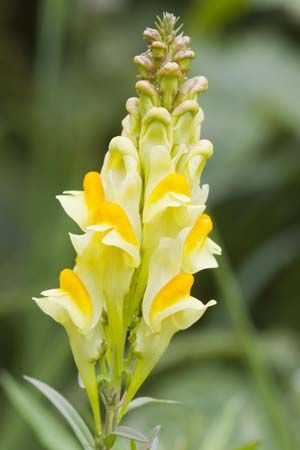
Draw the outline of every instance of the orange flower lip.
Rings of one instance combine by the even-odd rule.
[[[90,297],[85,287],[78,276],[73,270],[69,269],[63,269],[60,274],[60,289],[65,292],[71,297],[75,304],[87,319],[91,319],[93,313],[93,309]]]
[[[150,317],[152,323],[156,316],[165,309],[170,307],[178,303],[181,299],[186,297],[190,295],[190,291],[194,282],[194,278],[191,274],[187,273],[180,273],[171,279],[158,293],[154,299],[151,306]]]
[[[99,224],[110,225],[121,235],[124,240],[136,246],[139,245],[131,224],[125,211],[119,204],[105,201],[105,193],[100,173],[96,172],[89,172],[85,175],[83,184],[84,190],[84,196],[89,212],[90,220],[90,225],[95,225]]]
[[[126,213],[123,208],[119,205],[115,203],[109,202],[103,202],[102,204],[94,214],[93,217],[93,225],[102,224],[107,225],[111,225],[122,237],[126,241],[136,246],[138,245],[138,242],[134,232],[131,224]]]
[[[172,173],[161,180],[154,189],[150,195],[149,199],[149,203],[153,203],[158,201],[162,199],[166,194],[170,192],[183,195],[190,197],[190,191],[187,179],[183,174]]]
[[[193,227],[190,231],[186,239],[184,248],[184,252],[188,253],[194,250],[197,244],[202,244],[205,238],[209,235],[213,228],[213,224],[211,218],[206,214],[201,214],[197,221]]]
[[[105,195],[101,177],[100,173],[95,171],[93,172],[89,172],[85,175],[83,183],[84,193],[84,197],[89,211],[93,213],[98,210],[99,206],[103,203],[105,199]]]

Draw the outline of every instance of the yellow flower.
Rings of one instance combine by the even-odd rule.
[[[197,271],[207,267],[205,263],[207,256],[202,254],[200,241],[196,241],[196,225],[188,233],[184,241],[180,235],[177,239],[161,238],[159,247],[154,252],[150,260],[148,281],[142,304],[143,318],[136,328],[133,335],[135,352],[139,356],[133,374],[131,383],[125,397],[122,412],[124,412],[128,403],[149,374],[167,347],[173,335],[180,330],[188,328],[201,318],[207,308],[216,304],[214,299],[205,304],[192,296],[190,292],[194,281],[193,275],[185,270],[185,262],[186,254],[189,250],[189,245],[193,244],[193,251],[199,251],[197,269],[190,272]],[[201,239],[205,241],[207,237],[202,234]],[[196,242],[191,242],[194,238]]]
[[[100,319],[103,310],[107,314],[110,326],[104,337],[108,342],[116,370],[120,377],[122,370],[122,357],[124,344],[123,307],[124,298],[129,289],[131,278],[135,268],[140,264],[141,223],[139,209],[141,190],[141,181],[138,154],[131,141],[124,137],[116,137],[111,141],[101,173],[89,171],[83,179],[83,191],[68,191],[57,197],[66,212],[80,227],[85,233],[80,235],[69,234],[77,256],[74,270],[67,269],[62,272],[60,278],[60,288],[42,292],[45,298],[35,300],[41,309],[65,327],[68,333],[75,361],[86,388],[96,415],[99,408],[96,377],[94,366],[99,358],[103,332]]]
[[[110,246],[118,247],[128,253],[133,259],[133,266],[139,266],[139,242],[141,238],[141,227],[139,213],[139,207],[141,191],[141,179],[139,173],[139,162],[137,152],[130,140],[124,137],[117,137],[112,140],[103,167],[101,175],[97,172],[90,172],[85,175],[83,183],[83,191],[68,191],[57,197],[68,215],[78,224],[83,231],[96,231],[103,232],[102,239],[103,244]]]
[[[94,415],[97,433],[100,433],[101,429],[100,411],[99,407],[97,382],[96,378],[95,363],[100,358],[102,339],[102,332],[99,321],[98,307],[76,272],[70,269],[64,269],[60,275],[60,287],[42,292],[43,298],[33,298],[37,304],[43,311],[65,327],[68,334],[73,355],[90,400]]]
[[[153,253],[150,264],[148,282],[143,301],[143,317],[146,323],[154,333],[159,333],[162,327],[170,329],[170,333],[174,334],[177,330],[187,328],[200,318],[207,307],[215,302],[204,305],[198,300],[191,296],[190,293],[195,278],[189,273],[182,271],[182,257],[180,241],[167,238],[161,239],[159,248]]]
[[[213,254],[220,255],[221,253],[221,248],[212,240],[208,236],[212,230],[213,226],[211,219],[207,214],[201,214],[193,226],[184,230],[182,234],[184,238],[183,255],[183,266],[189,273],[194,273],[207,268],[216,268],[218,265],[216,260]]]

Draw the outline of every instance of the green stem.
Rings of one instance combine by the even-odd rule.
[[[117,425],[119,404],[119,398],[120,388],[116,394],[115,398],[115,402],[114,404],[106,405],[106,414],[104,426],[104,443],[101,448],[101,449],[105,450],[109,450],[113,447],[115,442],[115,438],[112,434]]]
[[[256,383],[262,401],[269,418],[270,424],[274,434],[276,443],[279,450],[297,450],[298,448],[289,429],[289,425],[282,407],[282,401],[278,390],[260,347],[253,325],[248,315],[243,296],[232,269],[219,235],[217,239],[223,248],[223,255],[220,259],[220,266],[218,270],[213,271],[215,277],[222,297],[226,304],[229,315],[241,346],[248,366]]]
[[[104,432],[106,436],[110,435],[111,434],[113,430],[114,418],[115,412],[114,414],[114,409],[113,407],[109,407],[108,409],[107,407],[105,422]]]
[[[113,386],[118,386],[122,375],[123,366],[124,336],[124,329],[123,316],[122,303],[117,300],[113,302],[110,298],[107,301],[107,310],[109,326],[109,336],[111,348],[111,361],[110,368],[112,383]]]

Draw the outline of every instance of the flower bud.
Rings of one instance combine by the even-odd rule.
[[[136,97],[130,97],[126,102],[126,109],[128,113],[134,116],[137,116],[139,113],[139,99]]]
[[[172,114],[174,131],[173,133],[174,145],[172,151],[172,157],[176,156],[180,145],[189,145],[191,136],[191,135],[195,134],[192,131],[194,120],[199,110],[199,106],[197,102],[190,100],[185,101],[175,108]]]
[[[189,47],[191,40],[189,36],[180,36],[180,35],[175,38],[174,43],[175,51],[178,52]]]
[[[178,63],[182,71],[187,72],[190,68],[190,64],[191,60],[195,58],[195,53],[191,50],[187,50],[183,51],[180,51],[175,54],[173,58],[174,61]]]
[[[155,146],[165,146],[170,152],[172,147],[172,120],[171,116],[168,111],[164,108],[160,107],[156,107],[151,109],[146,115],[143,120],[142,123],[139,146],[142,158],[142,162],[144,166],[149,154]]]
[[[145,80],[141,80],[136,83],[136,90],[140,98],[139,107],[139,111],[142,117],[153,107],[158,106],[159,102],[159,98],[158,93],[156,89],[149,81]]]
[[[182,75],[180,68],[178,64],[173,62],[168,62],[161,68],[158,74],[159,83],[160,91],[162,95],[162,104],[166,109],[171,110],[172,108],[174,99],[177,93],[180,79]]]
[[[155,29],[148,27],[147,27],[144,32],[143,35],[144,39],[148,42],[151,43],[155,41],[160,41],[161,39],[160,33]]]
[[[182,84],[180,88],[175,102],[175,106],[179,105],[181,103],[186,100],[192,100],[197,101],[197,98],[198,94],[202,93],[207,91],[208,87],[208,83],[207,79],[203,76],[199,76],[187,80]]]
[[[158,41],[154,41],[150,46],[152,54],[154,57],[155,58],[162,59],[166,56],[167,48],[166,44],[165,44],[162,42]]]
[[[138,55],[134,57],[134,63],[137,65],[140,72],[141,76],[147,78],[151,78],[152,75],[153,77],[154,70],[153,63],[151,59],[150,55]]]
[[[126,108],[128,115],[123,119],[122,124],[123,128],[122,135],[130,138],[135,146],[137,145],[137,140],[139,135],[140,129],[140,123],[139,104],[140,100],[136,97],[132,97],[127,100],[126,104]]]

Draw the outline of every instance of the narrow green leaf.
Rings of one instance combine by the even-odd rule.
[[[124,426],[119,426],[114,430],[113,434],[127,439],[145,443],[149,444],[150,443],[148,438],[138,431],[130,427]]]
[[[23,386],[18,383],[8,374],[5,373],[1,375],[1,384],[10,401],[23,417],[27,423],[31,426],[43,448],[50,450],[81,450],[73,437],[52,414]]]
[[[129,404],[125,414],[132,411],[145,405],[152,404],[169,404],[176,405],[181,404],[181,402],[170,400],[158,399],[150,397],[138,397],[131,401]]]
[[[105,449],[106,447],[110,449],[111,448],[113,448],[113,446],[117,438],[115,435],[112,434],[107,436],[104,439]]]
[[[72,405],[59,393],[54,389],[48,385],[40,381],[30,377],[24,376],[25,380],[33,385],[54,405],[63,416],[66,420],[74,432],[76,436],[85,449],[89,449],[94,448],[95,444],[94,439],[90,431],[85,423],[81,417]]]
[[[259,448],[260,442],[258,441],[255,441],[251,442],[247,444],[241,446],[235,449],[236,450],[257,450]]]
[[[136,441],[131,440],[130,443],[130,450],[138,450],[137,447],[136,443],[134,442]]]

